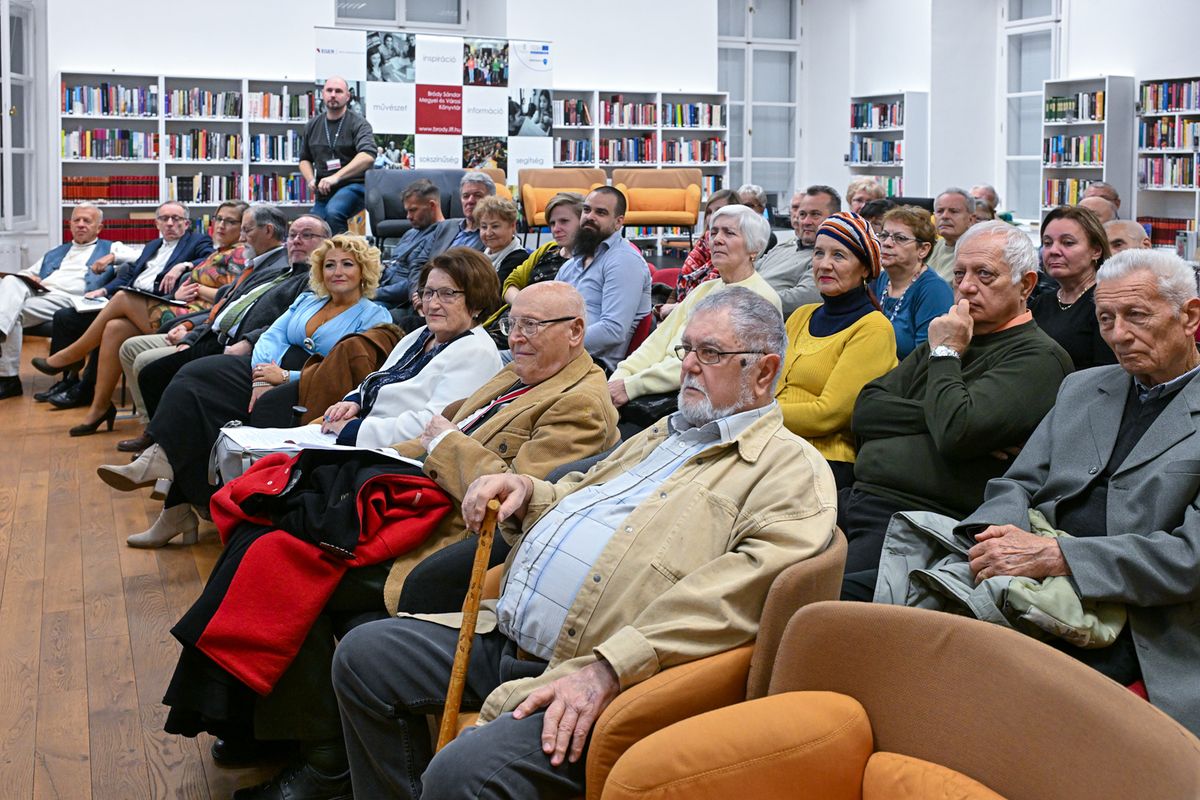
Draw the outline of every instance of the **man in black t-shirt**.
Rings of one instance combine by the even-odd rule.
[[[322,93],[325,111],[309,121],[304,130],[300,153],[300,170],[316,200],[311,213],[327,221],[334,235],[347,231],[347,220],[365,207],[364,173],[372,167],[377,153],[372,126],[365,118],[347,108],[350,97],[348,84],[342,77],[327,78]]]

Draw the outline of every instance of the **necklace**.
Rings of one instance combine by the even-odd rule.
[[[1069,310],[1077,301],[1091,289],[1095,282],[1094,280],[1086,284],[1086,286],[1070,302],[1064,302],[1062,298],[1062,290],[1060,287],[1056,292],[1056,301],[1061,311]]]
[[[920,268],[915,272],[911,280],[896,300],[896,304],[887,314],[888,319],[893,322],[898,315],[903,305],[905,299],[909,291],[926,268],[926,265],[922,264]]]

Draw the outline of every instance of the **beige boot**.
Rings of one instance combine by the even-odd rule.
[[[97,468],[97,474],[108,485],[121,491],[129,491],[153,485],[151,497],[158,500],[164,500],[173,480],[173,470],[162,448],[155,444],[148,447],[135,461],[124,465],[102,465]]]
[[[150,528],[143,532],[129,536],[126,541],[129,546],[139,548],[158,548],[163,546],[182,533],[182,544],[191,545],[197,541],[198,531],[198,522],[191,505],[184,503],[163,510]]]

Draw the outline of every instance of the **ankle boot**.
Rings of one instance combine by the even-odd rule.
[[[97,474],[108,485],[121,491],[129,491],[153,485],[151,497],[160,500],[165,499],[173,479],[173,471],[165,453],[159,445],[155,444],[146,449],[140,456],[129,464],[119,465],[103,465],[97,468]]]
[[[165,545],[177,536],[182,535],[182,544],[191,545],[197,541],[198,529],[198,522],[190,504],[184,503],[163,510],[150,528],[143,532],[129,536],[126,541],[129,546],[139,548],[158,548]]]

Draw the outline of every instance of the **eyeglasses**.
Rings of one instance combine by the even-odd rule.
[[[719,364],[726,356],[745,354],[766,355],[761,351],[722,351],[709,347],[701,347],[695,348],[686,344],[681,344],[674,347],[673,351],[682,362],[689,353],[694,353],[701,364],[709,366]]]
[[[240,223],[239,219],[217,216],[214,219],[214,223],[217,223],[230,226],[239,225]]]
[[[430,300],[436,295],[439,300],[443,303],[448,303],[452,301],[456,295],[465,295],[465,291],[442,287],[437,289],[424,289],[419,291],[418,294],[422,301],[426,302]]]
[[[292,240],[300,240],[309,241],[323,238],[322,234],[310,232],[298,232],[291,232],[287,235],[287,239]]]
[[[176,215],[160,215],[156,217],[157,222],[168,223],[182,223],[188,221],[187,217]]]
[[[894,241],[896,245],[903,246],[909,242],[916,241],[915,237],[909,236],[904,234],[882,231],[877,234],[877,237],[881,243],[890,240]]]
[[[516,317],[502,316],[499,321],[499,327],[502,333],[507,336],[517,331],[526,338],[533,338],[539,334],[542,327],[561,322],[572,321],[578,317],[570,316],[544,320],[538,320],[525,317]]]
[[[252,224],[250,227],[242,226],[240,230],[242,234],[248,234],[252,232],[262,226],[258,224]]]

